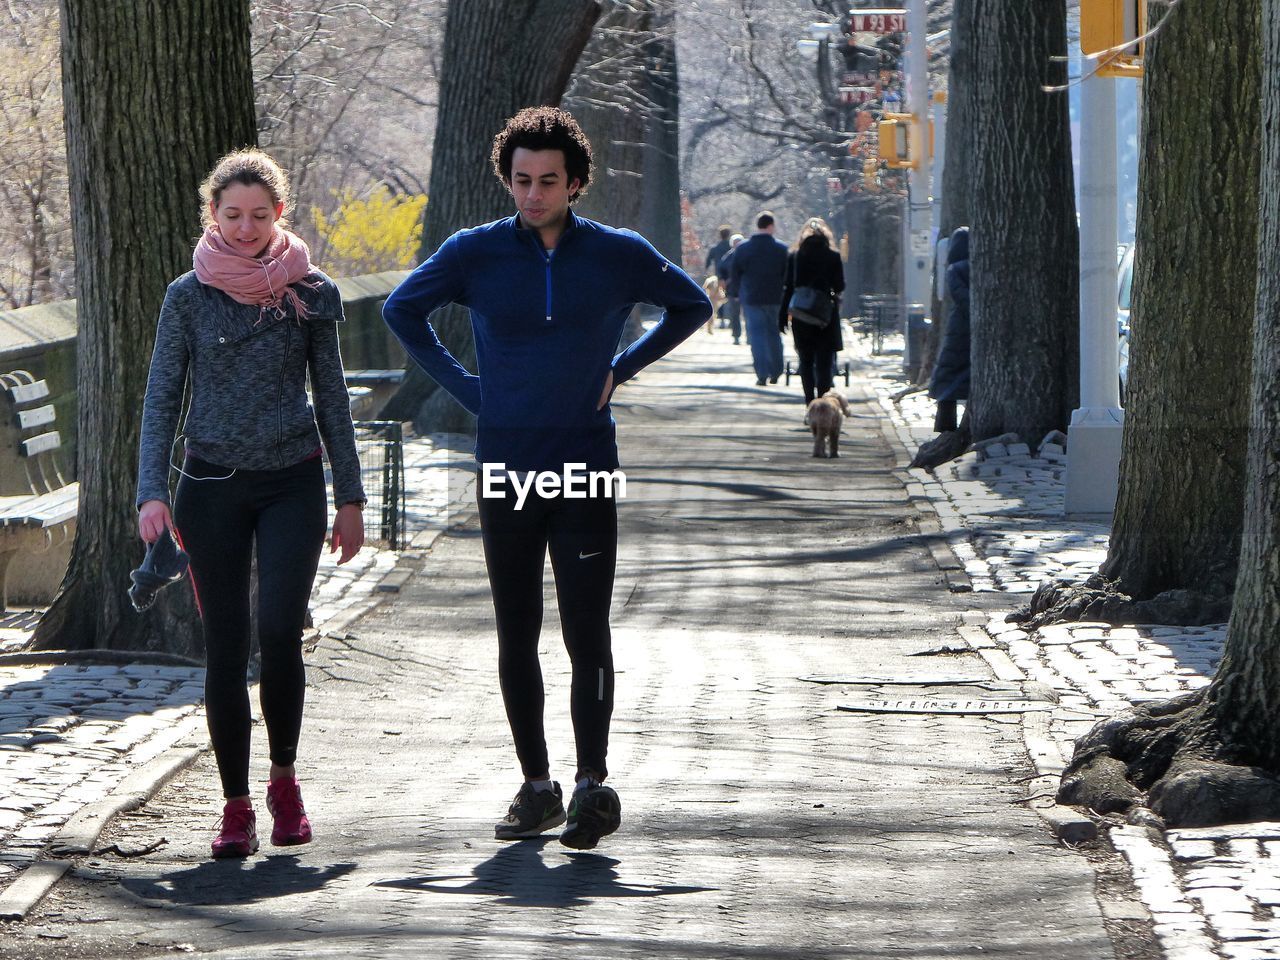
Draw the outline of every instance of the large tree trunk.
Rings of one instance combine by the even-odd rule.
[[[644,182],[651,185],[644,189],[639,230],[673,263],[683,264],[682,226],[680,196],[679,129],[679,80],[676,49],[674,4],[669,0],[648,0],[655,8],[653,30],[645,46],[645,75],[648,96],[654,108],[648,113],[643,172]]]
[[[947,69],[946,149],[942,168],[934,168],[934,196],[942,196],[936,226],[939,243],[947,239],[956,227],[969,224],[968,213],[970,201],[973,142],[972,118],[976,96],[972,50],[975,8],[975,0],[952,0],[949,22]],[[950,306],[944,283],[945,261],[939,264],[936,247],[934,251],[934,276],[929,305],[929,315],[932,321],[926,337],[922,360],[917,377],[917,386],[928,387],[941,345]],[[967,434],[963,447],[968,447]]]
[[[1255,287],[1259,134],[1258,0],[1201,0],[1174,9],[1148,48],[1144,100],[1129,381],[1120,481],[1109,555],[1102,572],[1126,594],[1143,599],[1176,587],[1227,595],[1234,581],[1241,528],[1249,402],[1249,371]]]
[[[1274,464],[1280,441],[1280,0],[1241,3],[1238,7],[1208,1],[1175,11],[1190,18],[1179,24],[1169,20],[1148,63],[1149,86],[1178,83],[1176,74],[1187,71],[1201,83],[1209,73],[1219,80],[1206,89],[1218,95],[1215,118],[1172,99],[1148,101],[1149,136],[1159,130],[1166,145],[1179,144],[1158,168],[1150,144],[1144,155],[1142,198],[1185,198],[1186,216],[1208,213],[1209,199],[1191,199],[1189,141],[1202,136],[1206,149],[1235,149],[1262,154],[1258,209],[1236,193],[1232,175],[1247,177],[1250,160],[1228,153],[1215,153],[1223,169],[1213,171],[1217,191],[1213,199],[1238,219],[1215,218],[1195,225],[1198,232],[1254,237],[1253,226],[1260,220],[1254,269],[1241,283],[1255,290],[1249,426],[1243,485],[1239,574],[1223,658],[1211,685],[1197,694],[1132,710],[1100,724],[1078,742],[1058,799],[1085,804],[1101,812],[1124,810],[1145,800],[1170,826],[1198,826],[1280,819],[1280,478]],[[1240,281],[1231,264],[1217,263],[1212,271],[1197,272],[1203,291],[1188,283],[1182,293],[1193,304],[1209,304],[1208,288],[1225,297],[1224,282]],[[1198,49],[1210,33],[1219,56],[1216,65],[1187,57],[1192,45]],[[1163,525],[1177,526],[1183,519],[1173,512],[1153,519],[1149,535],[1164,540]],[[1174,467],[1189,481],[1196,457],[1221,455],[1189,450]],[[1139,238],[1150,235],[1156,210],[1140,204]],[[1247,108],[1261,76],[1262,117]],[[1148,312],[1148,347],[1152,349],[1158,320]],[[1179,235],[1159,234],[1165,246],[1147,249],[1172,249]],[[1193,497],[1181,509],[1195,512],[1209,507]],[[1167,178],[1168,193],[1155,191],[1150,181]],[[1243,127],[1261,121],[1262,136],[1250,134]],[[1148,306],[1164,291],[1147,286]],[[1170,231],[1176,217],[1163,219]],[[1260,22],[1262,71],[1258,54]],[[1177,285],[1171,270],[1165,281]]]
[[[975,141],[974,117],[976,112],[977,89],[973,51],[976,0],[954,0],[950,29],[950,52],[947,87],[946,122],[946,147],[943,168],[938,173],[941,183],[941,199],[938,233],[939,240],[948,239],[955,228],[971,224],[972,184],[972,164]],[[929,351],[935,357],[943,338],[950,302],[942,282],[944,298],[935,301]],[[934,264],[936,269],[943,270],[945,265]]]
[[[190,269],[193,239],[200,233],[197,186],[222,153],[255,142],[248,3],[223,0],[61,0],[62,67],[78,300],[78,474],[81,485],[77,532],[71,562],[58,596],[38,627],[34,644],[41,648],[108,648],[192,652],[200,650],[199,626],[189,588],[170,588],[145,615],[134,613],[125,594],[130,572],[143,558],[134,509],[141,412],[157,315],[169,281]]]
[[[1078,397],[1078,231],[1075,216],[1066,94],[1045,92],[1042,87],[1066,82],[1065,64],[1053,59],[1066,54],[1065,3],[989,0],[976,6],[971,51],[976,98],[972,127],[973,158],[971,215],[972,425],[975,440],[1012,431],[1034,445],[1050,430],[1065,429]]]
[[[451,0],[447,13],[436,132],[432,147],[432,164],[420,259],[426,259],[456,230],[498,219],[512,211],[511,197],[495,176],[489,162],[492,139],[510,117],[526,106],[559,104],[601,8],[595,0]],[[403,385],[380,412],[383,418],[414,421],[419,430],[470,430],[474,420],[414,364],[409,365]],[[464,366],[474,369],[475,350],[467,311],[455,306],[443,310],[431,321],[439,337]]]
[[[946,240],[957,227],[970,224],[972,197],[972,165],[975,146],[975,125],[977,90],[973,52],[976,0],[954,0],[950,27],[950,52],[947,91],[946,147],[942,171],[937,171],[941,181],[941,205],[938,228],[939,241]],[[919,386],[927,387],[943,340],[951,305],[945,282],[945,257],[940,263],[935,255],[935,280],[930,307],[933,320],[925,347],[925,357],[916,381]],[[922,445],[910,465],[930,470],[963,454],[972,441],[969,425],[972,418],[967,408],[959,429],[945,432]]]
[[[584,67],[576,74],[564,104],[575,116],[593,145],[595,183],[574,209],[580,214],[612,225],[636,229],[674,262],[681,263],[678,86],[675,53],[675,15],[671,0],[607,0],[604,12],[582,57]],[[635,340],[643,331],[636,310],[623,335],[624,341]]]
[[[1224,655],[1209,696],[1215,708],[1218,727],[1224,740],[1253,745],[1258,749],[1253,761],[1280,772],[1280,476],[1276,469],[1276,451],[1280,449],[1280,0],[1264,0],[1262,51],[1262,129],[1267,132],[1261,146],[1261,198],[1255,330],[1253,340],[1251,409],[1239,574]]]

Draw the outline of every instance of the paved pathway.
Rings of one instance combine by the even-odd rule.
[[[103,839],[130,851],[167,841],[146,856],[88,858],[0,948],[0,957],[157,956],[184,950],[225,956],[658,957],[1112,957],[1089,861],[1059,844],[1021,800],[1030,768],[1014,717],[839,712],[860,696],[893,700],[967,696],[971,688],[933,682],[976,678],[996,689],[985,696],[1026,699],[1029,690],[998,688],[979,656],[912,656],[950,642],[971,599],[953,597],[920,539],[871,395],[857,389],[840,461],[813,461],[795,390],[753,388],[744,351],[701,336],[618,398],[629,484],[615,606],[618,693],[611,762],[624,805],[624,828],[593,853],[571,853],[553,841],[497,845],[490,830],[517,783],[494,677],[492,617],[473,517],[435,541],[421,574],[354,628],[321,638],[312,656],[304,770],[318,841],[303,850],[273,850],[243,863],[208,861],[206,848],[217,813],[212,765],[203,761]],[[550,605],[544,644],[555,774],[570,775],[566,664]]]
[[[976,619],[1024,677],[1053,687],[1059,700],[1043,725],[1056,755],[1037,758],[1037,772],[1056,774],[1072,754],[1074,741],[1098,720],[1116,714],[1132,704],[1168,698],[1207,685],[1220,659],[1226,627],[1117,626],[1095,623],[1059,624],[1028,633],[1005,621],[1005,612],[1016,608],[1046,578],[1079,581],[1096,572],[1106,555],[1110,525],[1064,515],[1065,456],[1054,444],[1035,455],[1025,447],[971,452],[929,474],[917,469],[909,472],[930,502],[976,593],[1013,593],[1005,610]],[[1162,832],[1116,823],[1108,831],[1113,844],[1127,856],[1144,903],[1150,908],[1160,945],[1169,959],[1216,957],[1249,960],[1280,957],[1280,823]],[[902,446],[911,453],[930,436],[934,404],[922,394],[913,394],[896,403],[890,398],[902,388],[900,352],[873,357],[862,348],[861,359],[885,414]]]
[[[203,727],[203,669],[179,666],[115,665],[50,662],[38,664],[0,663],[0,892],[41,856],[41,851],[73,816],[120,785],[132,771]],[[317,630],[322,633],[373,604],[379,585],[398,562],[396,553],[370,545],[344,566],[338,566],[335,554],[323,553],[310,609]],[[408,528],[427,543],[445,524],[451,495],[447,484],[451,437],[412,439],[405,447],[405,470],[413,485],[406,504]],[[0,643],[0,653],[19,651],[36,619],[27,617],[22,630],[12,630]]]

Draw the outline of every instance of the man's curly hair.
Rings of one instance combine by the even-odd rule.
[[[523,109],[510,119],[494,139],[491,154],[491,161],[495,173],[505,186],[510,186],[513,154],[518,147],[530,150],[559,150],[563,152],[568,180],[579,180],[579,188],[570,198],[571,203],[584,195],[591,179],[593,166],[591,145],[574,118],[564,110],[549,106],[538,106]]]

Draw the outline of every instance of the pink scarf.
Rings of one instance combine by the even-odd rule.
[[[221,290],[238,302],[261,306],[259,321],[267,308],[283,314],[285,300],[292,304],[299,319],[307,317],[305,306],[293,286],[312,270],[307,244],[295,234],[276,225],[262,257],[247,257],[232,247],[221,234],[217,225],[206,228],[195,248],[193,262],[197,277],[201,282]]]

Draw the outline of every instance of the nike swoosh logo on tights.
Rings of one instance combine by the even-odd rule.
[[[589,559],[589,558],[601,555],[603,551],[599,551],[592,553],[585,553],[580,551],[579,558],[581,560]]]

